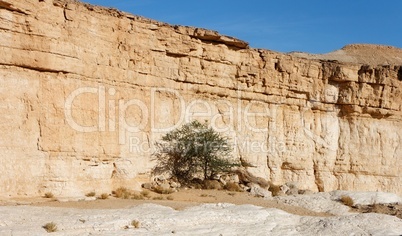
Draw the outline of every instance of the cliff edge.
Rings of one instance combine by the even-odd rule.
[[[289,54],[291,55],[309,59],[339,61],[339,62],[348,63],[375,65],[402,65],[402,49],[391,46],[382,45],[360,44],[351,44],[346,46],[339,50],[325,54],[310,54],[299,52],[293,52]]]

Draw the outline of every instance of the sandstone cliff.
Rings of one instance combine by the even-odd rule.
[[[34,196],[50,191],[57,196],[77,196],[91,191],[106,192],[121,186],[139,187],[141,183],[148,180],[148,173],[153,164],[151,157],[153,144],[169,129],[194,117],[209,120],[214,127],[230,136],[234,146],[234,154],[251,163],[250,171],[277,184],[292,181],[297,182],[301,188],[324,191],[339,189],[402,192],[402,145],[402,60],[401,52],[395,49],[384,63],[362,56],[358,52],[348,56],[327,57],[302,54],[286,54],[249,48],[247,43],[209,30],[169,25],[114,10],[101,8],[73,1],[41,0],[0,0],[0,129],[0,196]],[[384,50],[363,45],[348,48],[363,48],[372,55]]]

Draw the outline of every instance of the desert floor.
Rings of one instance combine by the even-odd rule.
[[[211,190],[194,190],[188,189],[167,195],[160,195],[152,192],[143,200],[109,198],[105,200],[88,197],[80,199],[47,199],[43,198],[29,199],[0,200],[0,235],[44,235],[48,234],[43,227],[46,223],[54,222],[58,229],[51,235],[208,235],[343,235],[347,234],[364,235],[402,235],[402,220],[398,217],[385,214],[369,213],[363,214],[356,209],[346,206],[339,201],[340,196],[348,195],[358,204],[368,205],[372,203],[400,203],[392,205],[392,209],[401,209],[402,199],[394,194],[377,192],[356,192],[338,191],[305,195],[274,197],[266,199],[254,197],[245,192],[234,192]]]
[[[170,207],[176,210],[180,210],[206,203],[229,203],[239,205],[249,204],[266,208],[277,208],[292,214],[310,216],[331,216],[332,214],[321,212],[315,212],[301,207],[284,204],[277,200],[272,199],[270,200],[252,196],[246,192],[232,192],[226,191],[189,189],[187,190],[181,190],[178,192],[167,195],[163,195],[150,192],[149,199],[143,200],[124,199],[110,198],[105,200],[87,201],[70,201],[66,202],[62,201],[55,201],[39,199],[36,199],[37,202],[31,205],[35,206],[62,207],[68,208],[89,209],[112,209],[129,208],[143,204],[150,203]],[[154,200],[158,197],[163,197],[163,200]],[[166,200],[169,195],[174,200]]]

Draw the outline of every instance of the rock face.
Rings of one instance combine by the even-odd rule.
[[[101,8],[73,1],[41,0],[0,0],[0,127],[2,131],[0,138],[0,196],[35,196],[49,191],[58,196],[77,196],[91,191],[108,192],[121,186],[134,188],[149,180],[149,171],[153,166],[152,155],[154,144],[165,133],[191,119],[208,120],[213,127],[231,137],[235,157],[247,161],[251,173],[277,184],[296,181],[300,188],[323,191],[338,190],[380,190],[402,194],[402,144],[402,63],[401,54],[394,52],[393,63],[374,63],[367,65],[339,60],[330,61],[249,48],[245,42],[207,30],[165,24],[109,9]]]

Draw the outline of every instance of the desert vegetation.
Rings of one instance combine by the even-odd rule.
[[[145,199],[144,196],[143,196],[140,194],[133,194],[131,197],[131,199],[136,200],[144,200]]]
[[[136,220],[132,220],[131,222],[131,226],[133,226],[135,228],[140,228],[141,223],[139,222],[141,221]]]
[[[227,191],[237,192],[241,192],[243,191],[241,187],[236,183],[232,182],[227,183],[224,187],[224,189],[229,190]]]
[[[114,192],[114,194],[116,198],[129,199],[132,194],[131,193],[128,189],[124,187],[121,187],[117,189]]]
[[[162,137],[162,141],[157,143],[158,150],[155,155],[157,161],[157,165],[154,169],[155,174],[167,173],[176,178],[181,183],[187,183],[197,176],[203,177],[203,180],[211,180],[216,174],[230,171],[234,167],[239,165],[236,161],[232,161],[231,153],[231,149],[227,138],[216,132],[205,123],[201,123],[197,121],[186,124],[179,128],[170,132]]]
[[[50,192],[46,192],[44,195],[45,198],[54,198],[54,194]]]
[[[94,197],[96,194],[97,193],[93,191],[88,193],[87,192],[86,197]]]
[[[156,187],[152,188],[153,191],[159,194],[170,194],[174,192],[175,191],[171,188],[164,188],[161,186],[154,186]]]
[[[100,199],[104,200],[109,198],[109,194],[105,193],[102,194],[97,198]]]
[[[141,184],[143,188],[158,194],[170,194],[177,191],[181,188],[219,190],[223,190],[231,192],[241,192],[245,191],[249,192],[252,196],[266,198],[273,196],[294,195],[311,193],[308,190],[298,189],[296,183],[289,182],[285,184],[279,185],[269,182],[263,178],[254,175],[246,169],[255,165],[241,158],[238,161],[233,158],[228,139],[215,131],[209,127],[207,122],[192,121],[168,133],[162,137],[160,142],[156,143],[157,150],[154,155],[154,159],[157,163],[153,170],[153,182]],[[144,199],[143,195],[134,195],[132,199]],[[153,200],[159,200],[160,196],[153,196]],[[117,193],[116,198],[120,195],[124,197],[124,193]]]
[[[43,228],[49,233],[56,232],[57,230],[57,225],[53,222],[49,222],[51,223],[47,223],[41,227]]]
[[[340,197],[340,201],[345,205],[351,207],[354,205],[354,201],[353,200],[350,196],[344,195]]]

